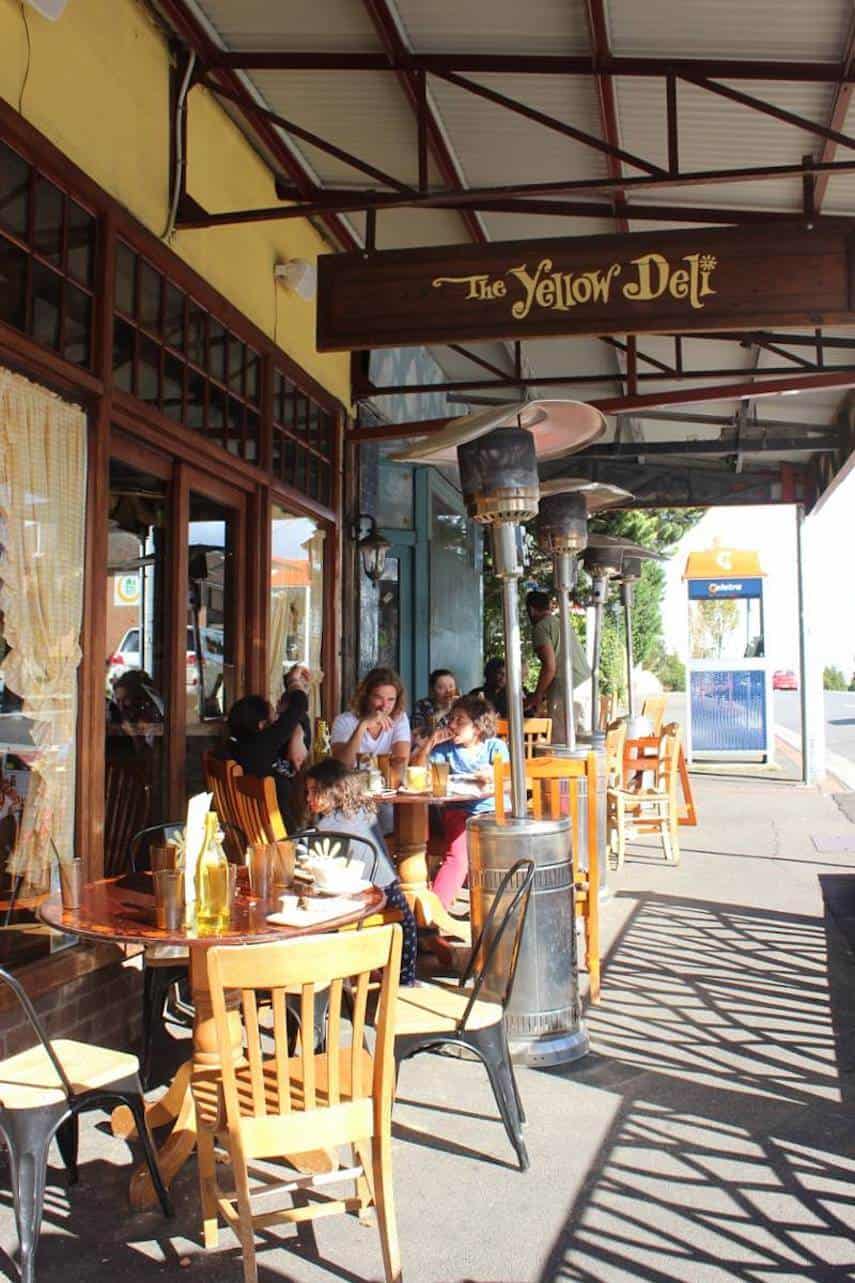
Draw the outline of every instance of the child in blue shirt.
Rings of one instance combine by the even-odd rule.
[[[470,816],[494,809],[493,763],[497,757],[507,762],[508,754],[506,744],[495,736],[496,712],[483,695],[471,694],[460,697],[452,706],[445,727],[435,731],[413,757],[413,763],[428,761],[448,763],[451,773],[473,776],[482,789],[481,796],[447,804],[443,807],[442,816],[445,841],[445,855],[433,883],[433,889],[446,909],[450,908],[468,875],[468,854],[466,840],[466,822]]]

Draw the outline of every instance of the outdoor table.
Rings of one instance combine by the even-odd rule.
[[[272,901],[262,901],[247,895],[239,882],[228,929],[209,933],[194,927],[168,931],[155,926],[153,892],[146,889],[150,874],[133,874],[86,884],[79,909],[63,909],[59,894],[45,901],[38,911],[45,924],[86,939],[132,944],[185,946],[189,952],[190,982],[194,1012],[192,1057],[179,1068],[166,1093],[146,1109],[147,1122],[153,1129],[175,1120],[170,1134],[157,1152],[163,1180],[167,1188],[191,1155],[196,1144],[196,1114],[192,1088],[219,1076],[216,1034],[208,984],[206,954],[209,946],[265,943],[333,930],[359,921],[381,910],[386,901],[383,892],[373,886],[354,898],[362,901],[358,911],[302,929],[267,923],[266,917],[276,907]],[[133,1172],[130,1189],[130,1204],[138,1210],[152,1206],[158,1201],[145,1165]],[[324,1151],[295,1157],[290,1161],[306,1170],[330,1171],[330,1160]],[[135,1128],[129,1111],[122,1107],[113,1112],[113,1134],[129,1137]],[[239,1055],[242,1039],[240,1021],[235,1002],[232,1014],[233,1045]]]
[[[374,800],[383,804],[391,804],[394,809],[394,825],[393,838],[396,864],[402,889],[416,917],[417,923],[422,926],[436,926],[443,934],[465,940],[469,938],[469,924],[450,915],[428,884],[427,852],[429,836],[429,808],[480,800],[476,798],[404,791],[390,792],[374,795]],[[481,796],[492,796],[491,789]]]

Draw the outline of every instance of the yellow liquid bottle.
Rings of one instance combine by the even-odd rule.
[[[196,917],[198,927],[219,931],[229,925],[229,879],[228,862],[218,836],[219,821],[215,812],[209,812],[205,818],[205,838],[196,867]]]

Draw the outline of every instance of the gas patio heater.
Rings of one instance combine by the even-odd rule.
[[[505,1017],[513,1058],[531,1064],[555,1064],[577,1059],[588,1051],[587,1034],[580,1019],[569,821],[566,817],[537,821],[527,817],[523,725],[521,645],[518,609],[518,582],[521,575],[520,525],[536,516],[540,495],[538,463],[567,455],[590,444],[604,432],[606,422],[596,409],[578,402],[550,400],[495,406],[458,419],[426,440],[393,457],[399,461],[448,465],[457,462],[467,511],[474,520],[491,527],[494,569],[501,580],[508,708],[512,804],[510,820],[500,825],[493,814],[474,816],[467,824],[470,872],[470,898],[473,935],[480,931],[502,876],[521,858],[530,857],[535,862],[535,880],[518,963],[514,992]]]
[[[631,616],[634,585],[640,577],[642,560],[663,560],[658,554],[625,538],[603,535],[591,535],[581,560],[592,579],[592,592],[591,603],[594,608],[594,639],[592,669],[591,737],[593,746],[600,746],[604,741],[604,733],[599,730],[599,667],[601,646],[603,611],[608,595],[610,581],[615,578],[621,585],[621,599],[624,609],[626,650],[628,667],[629,721],[633,721],[631,685],[632,661]]]
[[[560,663],[557,676],[564,710],[565,726],[553,728],[553,741],[549,748],[550,753],[576,755],[575,717],[574,713],[570,610],[571,596],[576,587],[579,554],[585,550],[588,542],[588,520],[590,516],[630,499],[632,495],[619,487],[582,478],[560,478],[541,482],[540,490],[541,496],[537,522],[538,545],[543,552],[551,555],[553,560],[553,578],[559,605],[560,649]]]

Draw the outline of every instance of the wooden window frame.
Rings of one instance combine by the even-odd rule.
[[[246,493],[246,542],[260,551],[246,585],[245,684],[264,689],[269,610],[270,536],[273,504],[312,518],[326,528],[324,615],[324,709],[330,716],[338,706],[340,674],[338,670],[341,609],[337,587],[342,563],[341,474],[345,413],[343,405],[230,302],[148,230],[10,106],[0,100],[0,138],[31,166],[28,220],[32,231],[34,174],[38,173],[65,193],[63,244],[66,264],[69,200],[96,217],[90,366],[79,366],[0,321],[0,362],[85,408],[88,422],[87,497],[82,644],[83,655],[78,676],[78,745],[75,820],[76,850],[87,859],[90,877],[103,870],[104,794],[104,656],[106,652],[106,580],[110,445],[121,435],[123,456],[137,443],[140,451],[157,450],[179,469],[189,466],[223,478]],[[253,462],[231,454],[162,412],[116,385],[112,368],[114,319],[126,317],[115,308],[116,247],[120,240],[162,275],[160,354],[172,350],[162,338],[167,281],[184,293],[184,412],[189,371],[195,368],[186,353],[191,300],[259,357],[258,460]],[[331,457],[313,450],[331,468],[330,503],[320,503],[273,473],[273,380],[278,370],[332,421]],[[245,433],[247,363],[245,359],[240,381]],[[67,277],[77,289],[87,290],[75,277]],[[33,247],[22,246],[33,261]],[[134,322],[135,334],[145,332]]]

